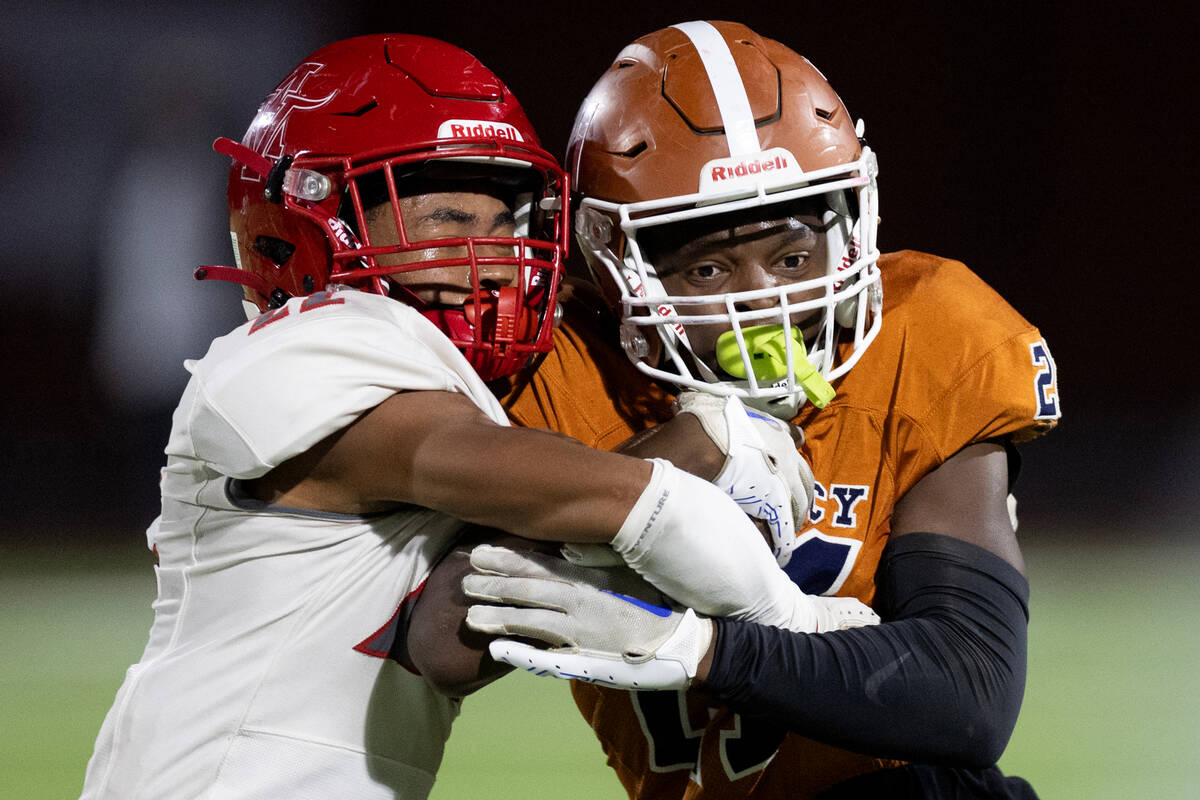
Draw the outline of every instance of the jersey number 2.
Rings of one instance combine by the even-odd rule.
[[[1037,369],[1035,378],[1036,404],[1037,410],[1034,419],[1057,419],[1062,415],[1059,406],[1056,378],[1056,366],[1047,346],[1044,341],[1039,340],[1030,345],[1032,363]]]
[[[300,314],[315,309],[332,305],[344,304],[345,298],[334,298],[329,290],[325,290],[305,297],[300,307]],[[251,335],[270,324],[288,316],[290,311],[287,305],[265,312],[255,319],[246,335]]]

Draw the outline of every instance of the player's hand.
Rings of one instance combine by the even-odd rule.
[[[713,483],[728,493],[745,513],[762,521],[767,529],[774,554],[780,566],[787,564],[797,543],[797,530],[809,513],[814,497],[814,478],[810,467],[797,450],[804,438],[798,427],[746,408],[736,396],[722,397],[703,392],[689,390],[681,393],[677,401],[678,413],[690,413],[697,417],[707,435],[725,456],[725,464]]]
[[[613,550],[641,576],[681,604],[709,616],[724,616],[805,633],[822,632],[845,626],[848,620],[872,621],[871,611],[852,599],[829,599],[807,595],[781,570],[759,532],[731,498],[715,486],[655,458],[651,479],[610,544]],[[845,606],[853,606],[855,613],[849,615]]]
[[[831,597],[804,595],[809,601],[808,607],[797,616],[789,629],[804,632],[824,632],[862,627],[879,624],[880,618],[872,609],[855,598],[847,597]]]
[[[462,580],[465,595],[479,602],[469,607],[466,622],[471,629],[487,634],[535,639],[549,646],[547,650],[507,639],[495,640],[489,647],[494,659],[535,673],[598,683],[628,689],[676,689],[688,686],[714,635],[712,622],[688,609],[673,608],[660,592],[627,567],[585,568],[551,556],[480,545],[471,552],[471,565],[475,571]]]

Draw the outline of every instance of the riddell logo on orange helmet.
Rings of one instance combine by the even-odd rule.
[[[523,141],[521,134],[514,126],[503,122],[491,122],[475,120],[451,119],[443,122],[439,127],[437,135],[439,139],[489,137],[514,141]]]
[[[716,182],[776,170],[782,170],[791,166],[786,157],[782,155],[777,155],[773,159],[755,160],[745,160],[732,165],[711,165],[711,181]]]
[[[791,153],[786,148],[771,148],[760,153],[710,160],[702,166],[699,177],[700,191],[733,189],[760,184],[776,185],[787,184],[804,178],[804,173]]]

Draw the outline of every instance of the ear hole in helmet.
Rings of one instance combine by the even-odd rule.
[[[643,152],[648,149],[649,145],[644,139],[627,150],[616,154],[626,158],[635,158]]]
[[[279,238],[261,235],[256,237],[252,245],[252,249],[269,260],[277,267],[282,267],[294,254],[296,247],[291,243]]]

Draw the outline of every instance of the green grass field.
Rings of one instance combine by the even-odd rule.
[[[1080,532],[1077,545],[1039,543],[1034,534],[1022,532],[1033,592],[1029,680],[1023,713],[1001,767],[1030,779],[1044,800],[1061,798],[1182,800],[1200,796],[1200,596],[1195,584],[1200,542],[1108,538],[1104,546],[1083,544],[1093,537]],[[154,582],[147,558],[136,549],[137,532],[131,533],[131,550],[108,554],[0,552],[0,703],[0,799],[53,800],[77,797],[95,733],[128,664],[139,656],[151,618]],[[434,799],[483,798],[494,800],[576,797],[600,800],[624,797],[588,729],[575,714],[565,683],[517,674],[468,699],[450,742]]]

